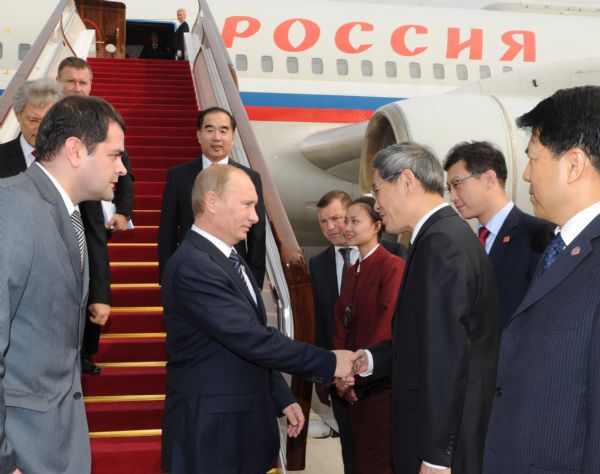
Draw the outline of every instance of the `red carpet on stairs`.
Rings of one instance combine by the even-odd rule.
[[[125,142],[135,177],[134,229],[113,237],[109,244],[112,280],[112,311],[110,320],[104,328],[95,361],[103,367],[99,376],[84,376],[83,387],[91,439],[93,474],[115,473],[142,474],[160,473],[160,430],[166,382],[164,332],[158,282],[157,249],[156,243],[162,194],[167,168],[196,157],[200,152],[196,137],[197,102],[188,63],[183,61],[167,61],[127,59],[89,59],[94,75],[92,94],[106,99],[122,114],[126,122]]]

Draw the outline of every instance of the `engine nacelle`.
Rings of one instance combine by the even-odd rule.
[[[522,175],[527,163],[525,151],[529,138],[529,134],[516,128],[515,119],[535,106],[540,98],[526,97],[503,97],[488,95],[447,94],[440,96],[410,99],[388,104],[377,110],[370,120],[366,131],[361,156],[359,186],[362,193],[368,193],[372,182],[371,162],[377,151],[390,145],[407,141],[412,141],[430,146],[442,162],[450,149],[461,141],[486,140],[498,147],[504,154],[507,162],[508,174],[506,190],[511,199],[525,210],[531,212],[527,183],[522,180]]]

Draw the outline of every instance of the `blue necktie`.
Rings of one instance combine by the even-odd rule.
[[[543,265],[543,269],[542,273],[544,272],[555,262],[559,255],[566,246],[559,232],[555,236],[546,250],[544,256]]]

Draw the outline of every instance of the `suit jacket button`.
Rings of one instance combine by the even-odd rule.
[[[499,386],[495,388],[495,396],[497,397],[501,396],[503,392],[502,387]]]
[[[444,451],[446,455],[451,455],[453,454],[453,450],[452,447],[447,445],[448,446],[446,446]]]
[[[397,354],[395,351],[392,355],[393,360],[397,360],[398,358]]]
[[[80,392],[76,392],[73,394],[73,398],[76,400],[77,400],[81,399],[82,395]]]

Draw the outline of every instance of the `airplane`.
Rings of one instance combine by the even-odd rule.
[[[485,10],[401,6],[364,1],[355,3],[331,0],[309,0],[300,3],[286,0],[262,0],[258,3],[239,0],[209,3],[231,59],[236,68],[241,95],[263,153],[300,243],[306,247],[323,244],[315,219],[315,202],[328,190],[339,187],[355,195],[368,190],[368,158],[361,157],[365,136],[368,121],[379,108],[403,103],[406,98],[433,97],[494,76],[505,75],[528,67],[568,60],[595,57],[600,34],[594,8],[579,8],[574,16],[572,7],[546,6],[514,12],[508,4],[496,4]],[[43,9],[24,18],[28,28],[18,29],[19,5],[9,6],[15,14],[2,15],[15,23],[1,29],[0,42],[4,44],[0,67],[0,79],[19,64],[18,56],[35,37],[33,27],[49,14]],[[175,8],[166,2],[125,0],[128,24],[174,24]],[[467,119],[462,112],[466,103],[458,99],[451,110],[443,110],[456,128]],[[462,126],[457,141],[473,139],[481,122],[472,116],[475,128]],[[443,154],[448,148],[436,146],[443,131],[430,129],[427,142]],[[188,23],[193,23],[198,7],[193,0],[178,2],[188,10]],[[432,116],[422,113],[425,128]],[[13,36],[31,35],[28,41]],[[140,45],[131,45],[131,56]]]

